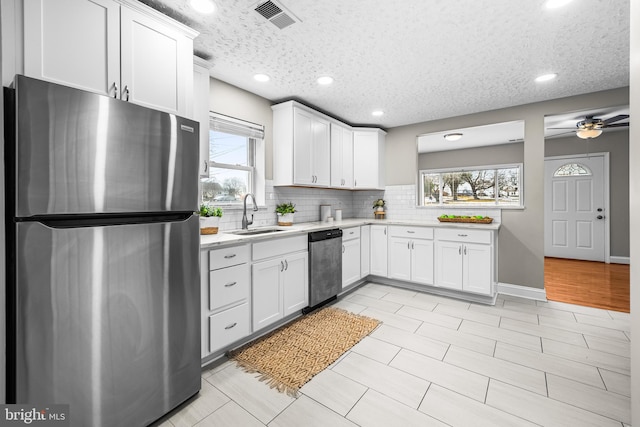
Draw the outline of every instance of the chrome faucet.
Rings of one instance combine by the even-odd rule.
[[[250,195],[252,197],[253,205],[253,211],[258,211],[258,207],[256,203],[255,195],[251,193],[248,193],[244,196],[243,201],[243,208],[242,225],[242,229],[245,230],[249,228],[247,227],[253,223],[253,213],[251,216],[251,220],[248,220],[246,212],[247,212],[247,199]]]

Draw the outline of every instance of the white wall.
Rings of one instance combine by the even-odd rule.
[[[637,220],[640,216],[640,159],[640,25],[640,2],[632,1],[630,7],[631,34],[630,77],[630,114],[631,118],[629,159],[630,165],[630,218],[632,218],[630,230],[631,284],[631,330],[633,338],[631,344],[631,386],[632,422],[636,425],[640,425],[640,263],[640,224]]]

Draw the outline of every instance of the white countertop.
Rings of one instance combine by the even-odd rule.
[[[428,227],[462,228],[473,229],[480,229],[496,231],[501,227],[499,223],[484,224],[462,223],[457,223],[433,221],[392,220],[384,219],[380,220],[369,218],[353,218],[340,221],[326,222],[309,222],[297,224],[290,226],[279,226],[251,227],[250,230],[269,229],[274,229],[283,230],[278,232],[252,235],[237,235],[233,234],[228,231],[221,231],[213,235],[200,235],[200,241],[201,249],[205,249],[214,248],[218,246],[252,242],[256,241],[290,236],[297,234],[305,234],[313,231],[317,231],[334,228],[345,228],[370,224],[391,225],[402,225]]]

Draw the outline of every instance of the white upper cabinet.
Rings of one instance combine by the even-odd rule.
[[[369,128],[355,128],[353,134],[353,160],[354,182],[353,188],[358,189],[384,189],[385,183],[385,138],[386,132],[379,129]]]
[[[25,75],[121,99],[152,108],[188,117],[192,117],[193,71],[192,61],[193,49],[193,39],[198,33],[135,0],[24,0],[24,71]]]
[[[196,57],[194,58],[193,79],[194,92],[193,95],[193,119],[199,122],[200,127],[199,138],[200,155],[199,158],[199,175],[202,177],[208,177],[209,173],[208,167],[209,155],[209,98],[210,78],[209,69],[205,66],[204,61]]]
[[[330,122],[318,113],[293,101],[272,106],[273,111],[274,181],[274,185],[299,185],[319,187],[328,187],[330,183]]]
[[[333,123],[331,125],[331,187],[346,189],[351,189],[353,186],[353,133],[349,128]]]
[[[25,75],[110,96],[120,96],[120,4],[113,0],[56,0],[24,0],[24,71]]]

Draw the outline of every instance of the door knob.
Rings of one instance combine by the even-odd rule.
[[[602,208],[598,208],[597,210],[598,212],[602,212],[604,210]]]
[[[599,215],[598,214],[597,219],[602,219],[605,217],[601,215]]]

